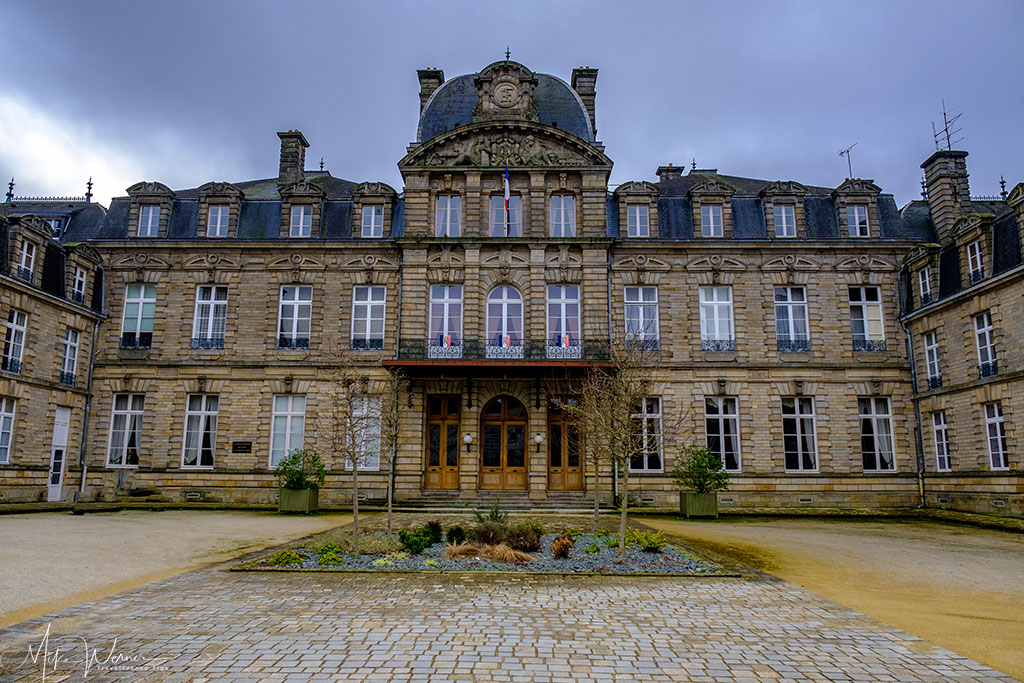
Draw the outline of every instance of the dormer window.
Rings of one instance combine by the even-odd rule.
[[[139,214],[138,237],[156,237],[158,234],[160,219],[161,207],[157,204],[145,204],[140,206]]]
[[[367,205],[362,207],[362,238],[379,238],[383,237],[383,229],[384,207],[381,205]]]
[[[19,263],[18,277],[31,283],[33,279],[36,248],[35,244],[27,240],[23,240]]]
[[[59,238],[61,234],[63,219],[59,218],[53,219],[47,219],[46,221],[49,225],[53,232],[53,236]]]
[[[850,237],[862,238],[866,238],[870,236],[868,217],[868,206],[860,204],[851,204],[847,206],[847,221]]]
[[[792,238],[796,237],[795,207],[789,203],[773,206],[775,235],[778,238]]]
[[[724,237],[722,213],[722,206],[719,204],[709,204],[701,206],[701,219],[702,237]]]
[[[932,296],[930,280],[930,268],[925,265],[918,273],[921,305],[924,306],[932,302]]]
[[[309,205],[298,205],[291,208],[290,237],[311,237],[312,213],[312,207]]]
[[[72,301],[79,303],[84,303],[86,284],[87,274],[85,269],[80,267],[76,267],[72,290]]]
[[[230,210],[229,204],[216,204],[209,207],[207,227],[207,237],[226,237],[228,233]]]
[[[980,241],[976,241],[969,244],[967,248],[968,260],[970,271],[969,275],[971,284],[974,284],[984,279],[984,270],[982,256],[982,247]]]
[[[436,216],[435,237],[459,237],[461,233],[461,197],[457,195],[438,195],[436,202]]]
[[[629,237],[650,237],[649,214],[649,209],[648,205],[634,204],[627,205],[627,228]]]
[[[576,231],[576,224],[575,197],[571,195],[552,195],[550,203],[550,237],[575,237]]]

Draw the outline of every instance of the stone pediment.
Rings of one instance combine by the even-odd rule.
[[[126,191],[131,197],[148,196],[173,197],[174,193],[169,187],[161,183],[154,181],[143,181],[130,186]]]
[[[538,109],[533,100],[533,94],[537,84],[537,79],[531,71],[519,63],[507,60],[490,64],[473,79],[478,91],[479,102],[473,110],[473,121],[509,118],[537,121],[539,117]]]
[[[671,269],[671,264],[659,258],[649,256],[645,254],[639,254],[623,258],[613,263],[613,270],[633,270],[657,272],[669,272]]]
[[[863,195],[876,196],[881,193],[881,188],[874,184],[872,180],[866,179],[855,178],[848,179],[833,191],[833,196],[842,195]]]
[[[326,264],[322,261],[313,257],[298,253],[294,253],[289,256],[280,258],[270,261],[267,265],[267,270],[275,271],[282,270],[322,270],[326,268]]]
[[[686,266],[686,270],[698,272],[707,271],[743,271],[747,269],[746,265],[738,260],[727,256],[713,254],[713,255],[697,258],[689,262]]]
[[[731,196],[736,191],[733,186],[718,178],[707,178],[692,186],[688,193],[692,196],[695,195]]]
[[[1014,187],[1009,194],[1006,201],[1010,207],[1015,207],[1019,204],[1024,203],[1024,182],[1020,182]]]
[[[955,237],[959,237],[978,233],[987,225],[992,222],[994,216],[990,214],[969,213],[958,217],[955,221],[952,230],[950,234]]]
[[[282,198],[299,197],[309,197],[322,198],[326,195],[323,187],[314,181],[306,180],[300,180],[295,182],[279,186],[279,193]]]
[[[427,271],[428,280],[433,283],[446,283],[453,282],[460,283],[464,281],[465,273],[464,267],[465,263],[461,250],[457,251],[448,246],[444,246],[439,250],[429,255],[427,261]]]
[[[658,196],[659,190],[657,186],[647,181],[631,181],[620,184],[616,189],[614,193],[618,196]]]
[[[200,198],[213,197],[220,197],[241,198],[243,194],[242,190],[232,183],[226,182],[210,182],[198,187],[198,193]]]
[[[170,261],[163,257],[140,252],[134,254],[126,255],[116,259],[111,264],[111,268],[120,268],[156,270],[165,270],[171,267]]]
[[[366,269],[379,270],[393,270],[398,268],[397,262],[392,259],[373,254],[367,254],[344,261],[340,267],[344,270],[362,270]]]
[[[223,270],[236,270],[241,268],[241,263],[236,259],[222,256],[218,254],[205,254],[191,257],[185,260],[183,267],[187,270],[204,270],[212,268]]]
[[[394,188],[387,184],[382,182],[363,182],[358,185],[351,191],[354,198],[366,196],[393,196],[397,194]]]
[[[801,196],[805,195],[807,191],[805,186],[794,181],[775,181],[765,186],[759,193],[760,197],[776,195],[791,196]]]
[[[78,243],[79,244],[69,245],[69,250],[84,259],[96,264],[102,263],[102,256],[97,249],[88,244]]]
[[[889,271],[896,270],[896,265],[888,260],[876,256],[864,255],[843,260],[836,265],[836,271]]]
[[[552,284],[559,283],[579,283],[582,279],[582,257],[578,254],[572,253],[567,245],[562,245],[555,251],[549,250],[545,264],[545,281]]]
[[[526,257],[507,249],[504,249],[490,254],[481,259],[481,265],[487,267],[501,266],[506,267],[530,267],[530,262]]]
[[[518,122],[511,124],[495,122],[470,125],[437,137],[410,152],[400,163],[400,167],[411,166],[446,168],[451,167],[502,168],[507,164],[511,168],[541,168],[583,166],[611,166],[610,160],[602,153],[571,135],[548,126]]]
[[[817,261],[801,256],[790,254],[770,260],[761,266],[761,270],[766,272],[795,270],[802,271],[816,271],[820,270],[821,266]]]

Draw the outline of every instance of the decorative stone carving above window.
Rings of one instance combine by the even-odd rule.
[[[792,198],[803,197],[807,192],[806,187],[795,181],[775,181],[765,186],[757,195],[763,199],[778,196]]]
[[[533,94],[537,84],[537,79],[529,69],[517,63],[507,61],[497,62],[486,68],[475,77],[474,83],[478,90],[479,102],[473,110],[473,122],[499,119],[518,119],[537,122],[539,118],[538,110],[533,100]]]
[[[529,124],[519,124],[509,131],[509,124],[494,123],[478,124],[438,136],[426,144],[413,150],[400,162],[399,166],[503,168],[506,164],[510,167],[611,166],[611,161],[601,152],[571,135],[558,130]]]
[[[556,249],[549,249],[546,256],[545,281],[550,284],[565,283],[580,283],[582,279],[582,259],[580,255],[571,251],[567,245],[561,245]]]
[[[730,199],[735,192],[735,188],[730,184],[718,178],[708,178],[702,180],[691,187],[688,193],[692,198],[699,198],[707,196],[726,199]]]
[[[766,272],[792,270],[809,271],[816,271],[820,270],[821,266],[817,261],[801,256],[790,254],[770,260],[761,266],[761,270]]]
[[[138,237],[140,210],[142,206],[154,206],[159,207],[159,218],[157,230],[155,237],[166,237],[167,230],[174,193],[167,185],[154,181],[143,181],[129,187],[126,191],[130,198],[130,204],[128,220],[128,237]]]
[[[228,218],[227,233],[222,237],[234,237],[236,233],[241,200],[244,194],[241,189],[234,185],[226,182],[210,182],[198,187],[199,202],[198,231],[199,236],[209,235],[210,206],[228,206]]]
[[[427,280],[433,284],[463,283],[465,278],[465,262],[461,249],[455,249],[446,245],[435,251],[431,252],[427,259]]]

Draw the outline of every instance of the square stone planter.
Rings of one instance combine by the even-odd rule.
[[[295,489],[281,488],[279,491],[279,501],[278,512],[286,513],[315,514],[318,510],[318,494],[319,492],[317,488],[302,489]]]
[[[690,491],[680,491],[680,514],[688,518],[693,517],[698,517],[717,518],[718,514],[718,497],[717,493],[698,493]]]

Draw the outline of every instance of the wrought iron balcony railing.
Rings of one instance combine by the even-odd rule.
[[[5,356],[0,361],[0,370],[14,374],[20,374],[22,363],[20,360]]]
[[[71,301],[78,303],[84,303],[84,292],[77,291],[73,291],[71,295]]]
[[[461,361],[494,360],[521,362],[553,360],[564,361],[607,361],[610,357],[608,343],[603,341],[574,340],[564,347],[553,339],[507,339],[503,345],[500,340],[463,339],[453,340],[446,346],[437,338],[425,339],[402,339],[399,343],[398,360],[428,360]]]
[[[645,352],[657,351],[660,350],[660,342],[659,338],[645,337],[638,336],[627,337],[626,344],[626,348],[631,350],[636,349]]]
[[[988,361],[988,362],[981,363],[979,366],[980,377],[983,378],[998,375],[998,365],[997,360]]]
[[[929,390],[932,390],[941,388],[943,384],[942,375],[936,375],[934,376],[929,376],[927,380]]]
[[[193,337],[191,340],[191,349],[196,350],[222,350],[224,347],[224,337]]]
[[[881,340],[861,339],[855,338],[853,341],[853,350],[856,352],[882,352],[886,351],[886,340]]]
[[[777,339],[777,350],[780,352],[803,352],[810,351],[810,343],[809,339]]]
[[[354,337],[351,340],[351,349],[356,350],[379,350],[383,348],[384,341],[383,338],[368,338],[362,337],[358,338]]]
[[[152,341],[152,333],[123,333],[120,340],[120,348],[125,349],[150,349]]]
[[[59,375],[59,383],[65,385],[70,386],[74,386],[76,379],[76,375],[73,373],[61,371]]]
[[[983,269],[977,269],[970,272],[970,283],[973,284],[977,283],[984,279],[984,273]]]
[[[278,336],[277,348],[282,349],[309,349],[309,337],[300,337]]]
[[[22,280],[31,283],[33,282],[33,271],[29,269],[19,266],[17,270],[17,277]]]
[[[925,293],[921,295],[921,306],[926,306],[932,302],[932,295],[929,293]]]
[[[702,351],[721,352],[728,352],[735,351],[736,347],[735,343],[735,339],[701,339]]]

